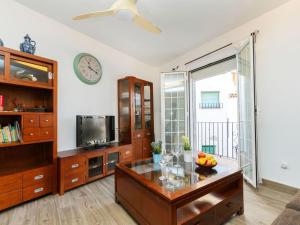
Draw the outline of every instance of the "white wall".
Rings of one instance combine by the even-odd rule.
[[[91,38],[55,21],[19,4],[13,1],[0,0],[0,7],[1,11],[0,18],[0,36],[3,40],[6,47],[19,49],[19,43],[23,42],[24,35],[28,33],[37,43],[37,55],[53,59],[58,61],[58,151],[74,148],[76,144],[75,141],[75,115],[80,114],[113,115],[117,116],[117,79],[129,75],[134,75],[157,83],[157,78],[158,70],[143,63],[131,57],[98,42]],[[101,80],[97,85],[91,86],[84,84],[78,80],[73,71],[73,60],[76,55],[82,52],[86,52],[96,56],[102,64],[103,70],[103,76]],[[159,97],[157,92],[155,92],[155,106],[159,104]],[[155,107],[156,114],[159,110],[159,107]]]
[[[259,165],[260,177],[300,188],[300,148],[299,144],[300,136],[299,128],[300,124],[300,80],[299,71],[300,59],[299,55],[300,51],[300,28],[299,24],[300,18],[300,0],[292,0],[284,5],[265,14],[260,17],[217,38],[195,49],[167,64],[161,67],[160,71],[169,71],[173,68],[178,65],[180,70],[185,70],[184,63],[227,44],[231,42],[235,42],[245,38],[256,29],[260,30],[257,42],[257,92],[259,112],[258,117],[258,123]],[[288,163],[288,169],[284,170],[280,168],[282,162]]]

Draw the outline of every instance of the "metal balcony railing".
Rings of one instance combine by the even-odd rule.
[[[205,109],[214,109],[223,108],[223,103],[200,103],[200,108]]]
[[[196,124],[197,132],[196,137],[198,150],[200,150],[207,153],[212,154],[219,156],[233,159],[237,159],[238,139],[239,139],[238,134],[239,122],[199,122]]]

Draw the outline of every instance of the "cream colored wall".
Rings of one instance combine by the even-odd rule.
[[[241,26],[198,47],[184,55],[161,67],[159,71],[169,71],[173,68],[178,65],[180,70],[186,70],[184,63],[225,45],[229,43],[239,41],[248,37],[250,33],[258,29],[260,32],[258,36],[256,49],[257,57],[257,85],[258,115],[258,154],[259,172],[260,178],[263,178],[300,188],[300,165],[299,161],[300,157],[300,149],[299,145],[300,135],[299,129],[300,123],[300,87],[299,89],[300,81],[299,71],[300,59],[299,55],[300,49],[300,28],[299,24],[300,18],[300,0],[293,0]],[[281,168],[281,163],[287,163],[288,169],[285,170]]]
[[[19,45],[23,40],[24,35],[28,33],[37,43],[37,50],[36,54],[53,59],[58,61],[58,151],[74,148],[76,143],[75,130],[75,116],[79,114],[112,115],[117,116],[117,79],[129,75],[136,75],[140,78],[153,81],[156,87],[158,70],[101,43],[89,37],[36,12],[13,1],[0,0],[1,13],[0,14],[0,36],[5,43],[5,46],[10,48],[19,49]],[[76,55],[82,52],[90,53],[98,58],[102,64],[103,70],[103,76],[101,80],[97,85],[89,86],[80,82],[73,71],[73,60]],[[159,97],[155,91],[155,106],[159,104]],[[154,107],[157,113],[158,108]]]

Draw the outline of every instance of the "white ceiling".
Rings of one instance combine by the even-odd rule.
[[[138,8],[144,16],[162,29],[162,33],[160,35],[149,33],[139,28],[129,21],[123,21],[114,17],[106,17],[92,19],[81,21],[72,21],[71,17],[87,12],[107,9],[115,0],[15,0],[18,2],[71,27],[96,39],[103,43],[134,57],[148,64],[155,66],[161,65],[205,42],[210,39],[230,30],[288,1],[289,0],[138,0]]]

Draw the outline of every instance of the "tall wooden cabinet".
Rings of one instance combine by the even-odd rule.
[[[153,101],[153,84],[148,81],[142,80],[132,76],[129,76],[122,79],[118,80],[118,103],[119,115],[118,119],[120,132],[119,133],[119,139],[121,143],[125,143],[132,144],[133,158],[134,160],[140,159],[147,158],[151,156],[151,143],[154,138],[154,124]]]
[[[0,113],[0,125],[3,127],[15,126],[16,121],[19,123],[22,140],[18,142],[15,138],[3,141],[1,139],[0,148],[0,211],[23,202],[36,198],[49,193],[55,193],[57,189],[56,169],[57,165],[57,64],[55,61],[21,52],[3,47],[0,47],[0,94],[4,100],[4,109]],[[14,134],[14,128],[10,128],[9,133]]]

